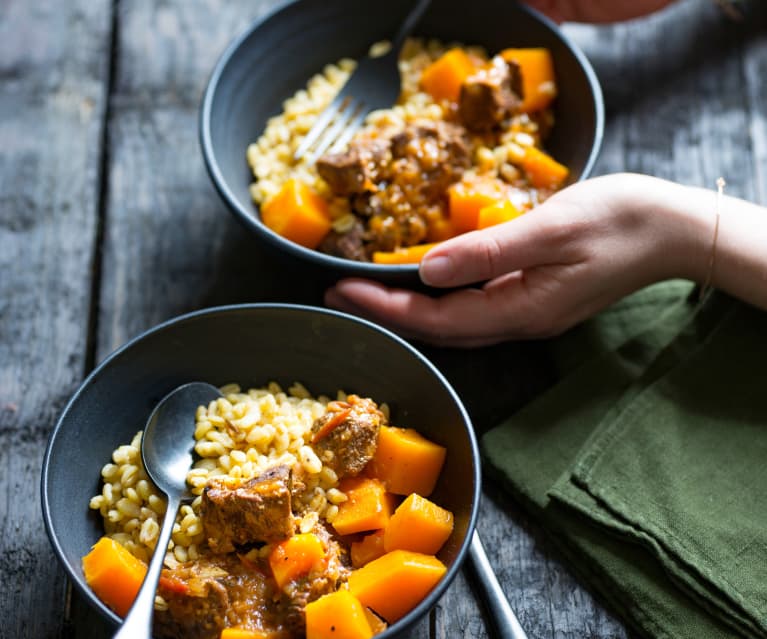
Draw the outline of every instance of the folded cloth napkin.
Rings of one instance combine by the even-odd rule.
[[[645,636],[671,638],[767,637],[767,314],[716,292],[702,305],[691,300],[689,283],[672,281],[640,291],[549,345],[562,377],[556,385],[482,437],[482,447],[487,466],[544,525],[579,577],[596,589],[615,611]]]

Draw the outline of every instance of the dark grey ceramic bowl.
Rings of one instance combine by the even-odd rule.
[[[84,581],[80,560],[104,532],[99,515],[88,508],[89,499],[100,492],[100,471],[118,445],[128,442],[144,425],[154,405],[172,388],[195,379],[218,385],[237,381],[242,387],[262,386],[274,379],[286,388],[295,381],[301,381],[312,393],[333,395],[339,388],[389,403],[394,425],[414,427],[425,436],[447,447],[446,463],[432,499],[455,513],[455,531],[439,554],[449,569],[437,587],[411,612],[379,636],[394,637],[426,613],[442,595],[455,576],[465,556],[476,519],[480,492],[480,463],[476,439],[467,413],[450,385],[431,363],[401,339],[374,324],[340,313],[307,306],[256,304],[215,308],[179,317],[149,330],[112,354],[86,379],[66,407],[52,433],[44,459],[42,474],[42,505],[45,524],[54,550],[73,583],[88,601],[116,624],[120,619],[94,596]]]
[[[268,118],[281,112],[283,101],[305,86],[309,78],[328,64],[345,57],[362,58],[372,43],[391,37],[413,0],[388,0],[384,2],[361,2],[357,0],[295,0],[255,23],[228,47],[216,65],[204,95],[201,111],[200,134],[203,156],[214,185],[234,215],[268,247],[341,275],[356,275],[390,283],[416,283],[417,265],[373,265],[334,257],[299,246],[279,236],[263,224],[247,190],[253,178],[245,159],[247,146],[261,135]],[[435,0],[416,28],[415,35],[483,45],[492,53],[507,47],[543,46],[551,49],[557,74],[559,94],[555,107],[556,124],[546,147],[571,170],[570,182],[588,177],[601,145],[604,116],[601,90],[593,70],[583,54],[554,23],[538,13],[511,0]]]

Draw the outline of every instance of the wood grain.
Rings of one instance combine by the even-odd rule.
[[[75,0],[65,3],[49,0],[30,3],[20,0],[0,5],[0,488],[0,573],[4,584],[0,590],[0,635],[15,638],[57,636],[61,633],[66,590],[64,576],[51,550],[42,522],[39,494],[41,460],[49,432],[69,395],[80,381],[87,366],[90,294],[97,225],[101,139],[109,57],[110,4],[101,0]]]
[[[282,265],[253,247],[243,228],[236,224],[215,193],[204,169],[198,142],[198,109],[203,89],[216,60],[228,42],[258,16],[278,3],[274,1],[250,2],[198,1],[156,2],[126,1],[119,4],[116,76],[109,123],[108,207],[103,250],[103,270],[97,340],[99,359],[131,337],[161,320],[202,307],[242,301],[282,300],[313,290],[312,301],[320,302],[314,281],[283,269]],[[271,276],[282,269],[285,277],[281,281]]]
[[[0,4],[0,488],[0,571],[6,585],[0,591],[1,637],[111,637],[112,630],[74,595],[68,612],[65,579],[50,550],[40,518],[39,471],[45,440],[65,402],[87,371],[115,348],[157,322],[193,309],[246,301],[291,301],[319,303],[326,278],[284,263],[261,251],[221,204],[204,170],[197,140],[198,105],[207,78],[223,47],[255,18],[279,4],[278,0],[11,0]],[[729,21],[713,3],[683,0],[663,12],[641,20],[614,26],[565,25],[565,30],[591,59],[603,86],[608,117],[604,145],[595,173],[638,171],[709,188],[720,174],[728,180],[728,193],[767,203],[767,2],[744,2],[745,20]],[[487,486],[478,523],[490,559],[530,639],[625,638],[631,635],[568,571],[542,530],[516,503]],[[424,348],[464,399],[480,434],[551,385],[544,344],[510,344],[464,352]],[[485,614],[470,579],[461,574],[429,617],[406,634],[406,638],[488,638]]]

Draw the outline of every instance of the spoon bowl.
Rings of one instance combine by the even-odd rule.
[[[160,401],[148,419],[142,439],[141,454],[146,471],[152,480],[166,495],[170,493],[178,494],[182,499],[191,496],[186,480],[187,473],[193,462],[194,437],[194,416],[196,408],[222,396],[217,388],[204,382],[192,382],[174,389]],[[190,437],[184,437],[185,431]]]
[[[186,481],[187,474],[193,462],[195,415],[197,407],[221,397],[220,391],[212,385],[201,382],[191,382],[174,389],[159,402],[149,417],[141,439],[141,455],[147,473],[157,488],[167,496],[167,507],[158,540],[144,580],[135,601],[118,632],[114,635],[115,639],[151,639],[154,598],[166,551],[178,510],[183,501],[191,497]]]

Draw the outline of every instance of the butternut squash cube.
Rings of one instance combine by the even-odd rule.
[[[352,542],[350,552],[352,564],[353,568],[358,568],[381,556],[386,552],[384,548],[384,529],[376,531],[364,536],[361,540]]]
[[[384,531],[384,550],[388,552],[397,549],[408,550],[432,555],[437,553],[447,540],[452,532],[454,523],[453,514],[429,500],[413,492],[396,509]]]
[[[273,546],[269,556],[269,563],[276,583],[282,589],[285,585],[299,577],[307,574],[313,570],[322,570],[325,564],[326,554],[322,541],[314,533],[304,533],[294,535],[286,540]]]
[[[279,192],[264,203],[261,208],[261,219],[266,226],[283,237],[307,248],[313,249],[317,247],[331,228],[331,224],[327,202],[307,185],[299,180],[291,178],[283,186]]]
[[[492,178],[486,178],[469,181],[460,181],[453,184],[448,188],[448,200],[449,216],[455,230],[461,233],[476,230],[478,224],[480,210],[506,198],[508,187],[499,180]]]
[[[462,84],[466,78],[474,72],[475,65],[465,51],[459,48],[453,48],[444,54],[425,69],[422,73],[420,83],[421,87],[437,101],[446,100],[457,102],[459,98]]]
[[[270,634],[264,631],[243,629],[244,628],[237,628],[232,627],[221,630],[220,639],[269,639]]]
[[[569,169],[555,160],[546,153],[535,147],[530,146],[525,149],[525,154],[522,160],[521,165],[527,176],[531,184],[536,188],[547,188],[552,189],[560,187],[569,174]]]
[[[505,199],[483,208],[479,212],[477,228],[482,229],[509,221],[521,215],[523,212],[516,208],[508,199]]]
[[[306,639],[370,639],[373,635],[365,608],[355,595],[346,590],[340,590],[323,596],[318,599],[307,604],[305,609],[306,627]]]
[[[143,582],[147,569],[146,564],[132,554],[118,542],[108,537],[101,537],[82,561],[82,566],[86,581],[98,598],[118,614],[123,617],[127,614]]]
[[[414,493],[424,496],[430,495],[435,486],[444,463],[446,452],[445,448],[425,438],[414,429],[383,426],[379,432],[377,451],[370,463],[370,474],[384,482],[389,492],[400,495],[407,495]]]
[[[557,94],[557,90],[553,59],[549,50],[544,48],[511,48],[503,50],[500,54],[505,60],[514,62],[519,66],[522,81],[523,99],[520,110],[527,113],[541,110],[549,106]]]
[[[335,529],[340,535],[344,535],[375,530],[384,528],[388,522],[396,506],[396,497],[388,493],[383,482],[376,478],[360,477],[342,479],[338,488],[347,495],[347,500],[339,504],[338,512],[332,524]]]
[[[415,607],[435,586],[446,572],[446,566],[434,556],[402,550],[396,550],[386,554],[351,573],[348,583],[350,591],[366,606],[370,608],[390,623],[397,621]]]
[[[372,257],[373,262],[379,264],[418,264],[427,253],[439,243],[433,242],[399,248],[392,251],[374,251]]]
[[[376,614],[369,608],[365,606],[365,611],[367,619],[373,632],[374,636],[381,633],[387,629],[388,625],[383,619]]]

